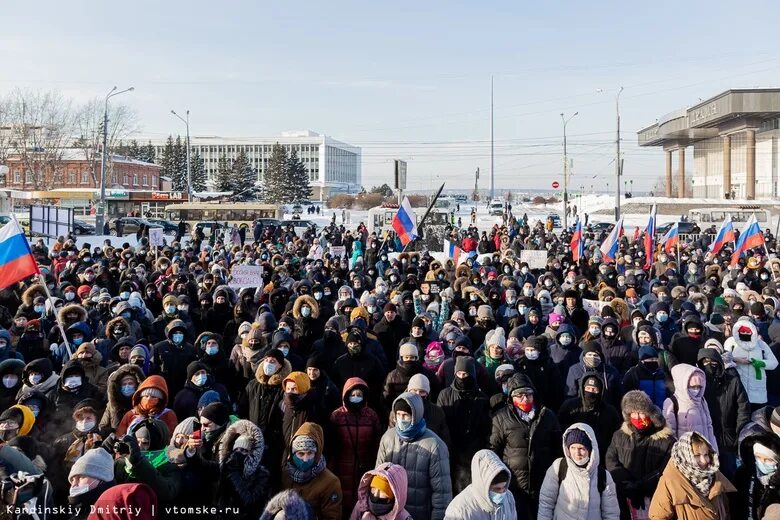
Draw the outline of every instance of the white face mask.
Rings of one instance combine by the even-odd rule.
[[[71,486],[69,493],[70,496],[73,497],[86,493],[90,491],[90,487],[87,485],[83,485],[81,486]]]
[[[526,350],[525,353],[525,357],[529,360],[536,360],[538,359],[540,354],[539,351],[534,349],[535,350]]]
[[[76,422],[76,429],[81,432],[87,432],[93,429],[96,423],[95,419],[87,419],[81,420]]]
[[[32,374],[29,376],[29,380],[32,385],[36,385],[40,383],[42,379],[42,375],[35,373],[37,374]]]

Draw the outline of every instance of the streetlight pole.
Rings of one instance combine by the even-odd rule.
[[[192,201],[192,193],[191,170],[191,162],[190,158],[191,154],[190,140],[189,123],[189,110],[186,111],[186,119],[182,117],[173,110],[171,110],[171,113],[185,123],[186,129],[186,151],[187,173],[187,185],[188,201]]]
[[[564,159],[563,179],[564,189],[564,229],[568,229],[568,182],[569,166],[567,154],[567,147],[566,128],[569,121],[579,114],[576,112],[567,119],[562,112],[560,115],[563,122],[563,137]]]
[[[117,91],[117,87],[115,85],[105,97],[104,110],[102,143],[101,164],[100,197],[99,209],[96,212],[96,233],[102,234],[107,211],[106,204],[106,172],[107,150],[108,118],[108,102],[111,97],[134,90],[134,87],[130,87],[121,91]]]
[[[616,107],[616,124],[617,128],[616,135],[616,156],[615,160],[616,170],[616,198],[615,219],[617,223],[620,218],[620,179],[622,172],[622,168],[620,152],[620,120],[619,101],[620,95],[624,89],[621,85],[615,99]]]

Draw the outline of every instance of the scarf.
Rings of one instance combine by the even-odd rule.
[[[689,480],[704,497],[707,497],[714,481],[715,476],[719,469],[719,461],[717,453],[710,448],[710,452],[712,460],[711,465],[704,469],[700,469],[694,458],[691,441],[693,432],[687,432],[681,436],[679,440],[673,445],[671,456],[674,466],[682,473],[685,478]]]
[[[142,453],[145,459],[156,469],[165,464],[171,462],[166,449],[161,449],[163,450],[146,451]],[[132,478],[135,476],[132,467],[125,465],[125,470],[128,476]]]
[[[427,427],[426,422],[424,418],[420,418],[417,422],[413,423],[407,430],[403,432],[398,429],[396,424],[396,431],[401,439],[407,442],[411,442],[417,439],[423,434]]]
[[[310,482],[320,474],[326,467],[325,457],[321,456],[318,462],[313,465],[312,467],[307,470],[300,470],[291,462],[287,462],[287,470],[288,474],[293,481],[298,484],[304,484]]]
[[[520,409],[516,407],[515,408],[516,410],[521,420],[522,420],[527,423],[529,423],[534,419],[536,410],[536,407],[533,408],[528,412],[527,413]]]
[[[243,356],[245,360],[249,362],[253,369],[256,369],[256,367],[264,357],[262,350],[254,350],[249,348],[242,345],[241,350]]]

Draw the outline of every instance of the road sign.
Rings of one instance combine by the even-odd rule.
[[[560,185],[558,181],[553,181],[552,184],[552,188],[554,189],[558,189]]]

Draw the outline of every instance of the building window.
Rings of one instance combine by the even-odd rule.
[[[75,171],[70,171],[68,175],[68,184],[71,185],[71,186],[76,184],[76,175],[77,175]]]
[[[137,186],[138,184],[139,179],[138,178],[138,174],[133,174],[133,186]]]
[[[88,184],[89,180],[89,175],[87,171],[82,171],[81,174],[81,184]]]
[[[143,186],[148,186],[147,180],[147,176],[145,174],[143,175],[142,176],[142,182]]]
[[[28,184],[33,184],[33,176],[31,171],[27,171],[25,177],[25,183]]]
[[[16,184],[20,184],[21,182],[21,172],[20,170],[16,170],[14,174],[14,181]]]

